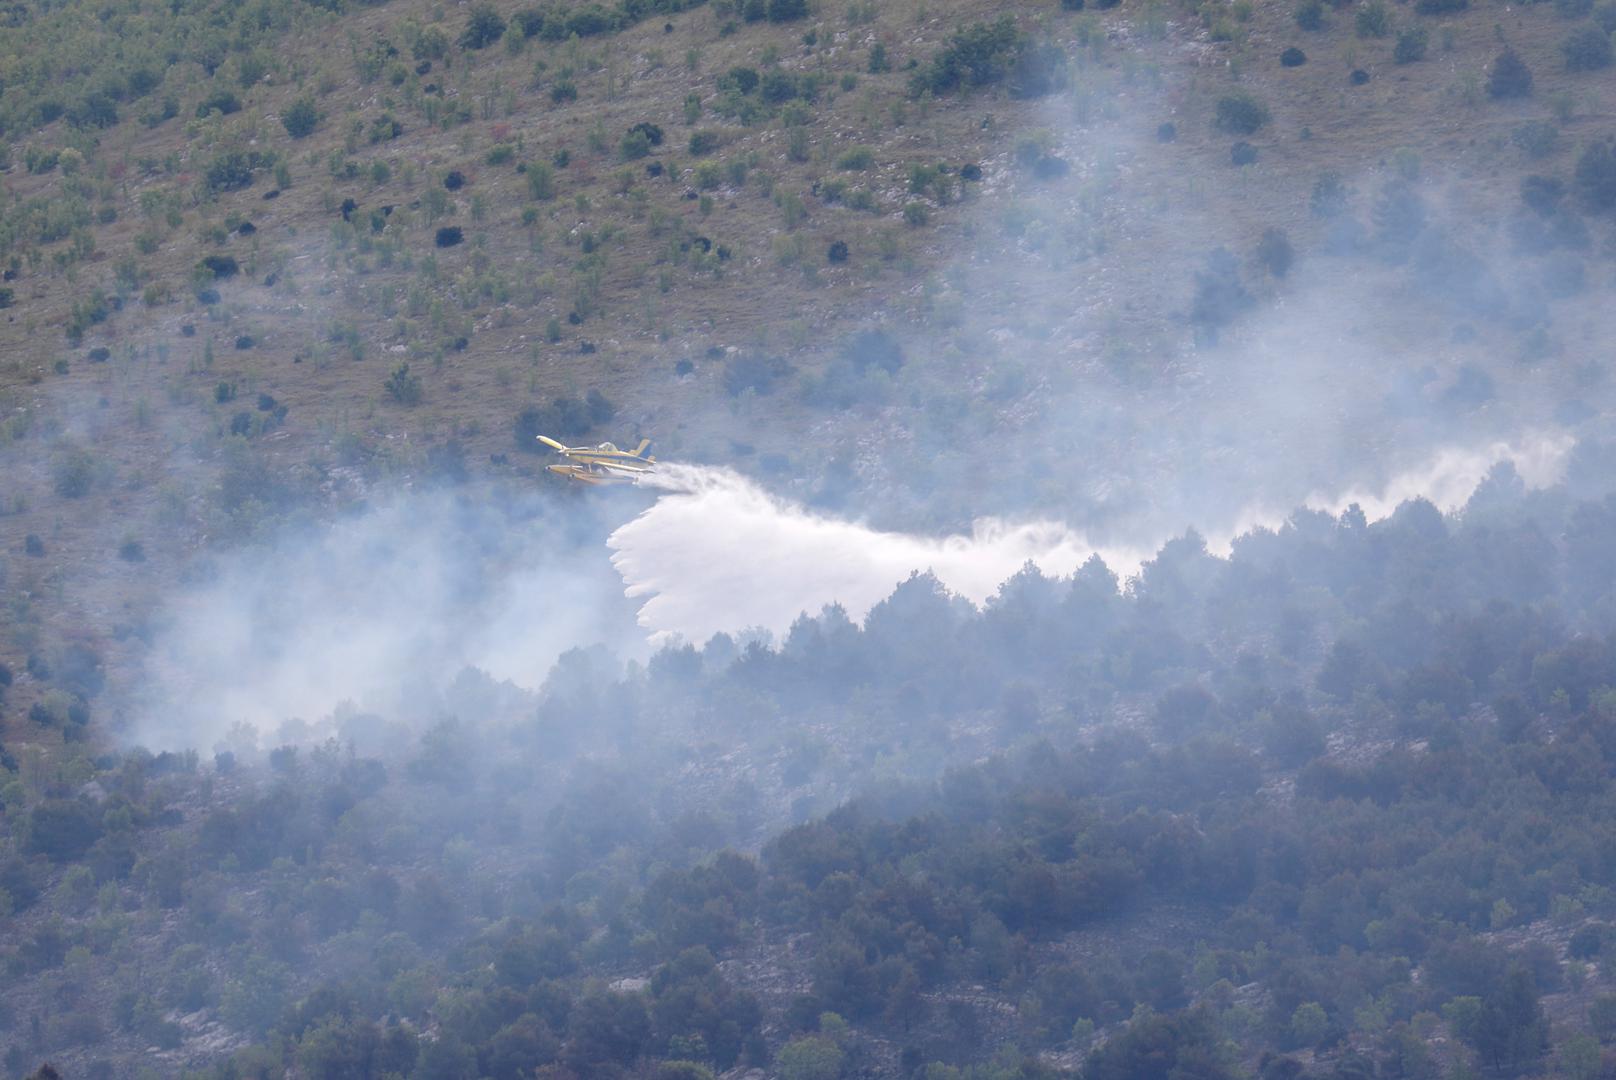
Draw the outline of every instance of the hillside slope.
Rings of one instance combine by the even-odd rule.
[[[1561,45],[1578,34],[1596,65],[1609,4],[1523,7],[1153,4],[1074,12],[1055,4],[925,3],[769,8],[449,9],[406,1],[345,11],[304,4],[125,6],[11,9],[0,64],[7,315],[0,332],[5,474],[0,530],[15,617],[0,649],[15,670],[76,643],[111,661],[197,550],[264,532],[288,514],[359,498],[376,483],[471,471],[535,482],[530,435],[655,440],[663,457],[730,462],[818,502],[933,528],[988,513],[1052,512],[1084,526],[1174,528],[1265,495],[1283,505],[1456,435],[1492,437],[1585,418],[1605,386],[1598,344],[1608,338],[1611,80],[1601,70],[1571,70]],[[1492,97],[1488,74],[1505,44],[1531,69],[1525,97]]]

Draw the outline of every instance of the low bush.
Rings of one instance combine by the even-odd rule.
[[[236,276],[239,272],[239,264],[234,257],[226,255],[209,255],[200,260],[198,267],[199,274],[208,276],[211,280],[222,280]]]
[[[978,23],[954,33],[945,47],[914,75],[911,81],[911,92],[917,95],[928,90],[935,94],[951,93],[957,90],[986,86],[1002,81],[1010,72],[1018,54],[1026,45],[1026,39],[1016,28],[1011,16],[1003,16],[993,24]]]
[[[394,370],[384,383],[384,387],[389,396],[396,402],[407,407],[419,404],[422,398],[422,386],[420,378],[411,373],[408,363],[404,363]]]
[[[1600,70],[1610,66],[1612,62],[1612,47],[1609,33],[1597,26],[1589,25],[1574,31],[1566,38],[1561,47],[1568,71],[1581,72]]]
[[[906,357],[900,343],[887,332],[880,330],[865,330],[852,335],[843,345],[840,351],[841,356],[852,364],[855,370],[860,373],[871,367],[879,368],[889,375],[896,374],[905,362]]]
[[[240,110],[241,104],[237,96],[227,90],[219,89],[210,94],[199,103],[195,111],[196,119],[204,119],[212,113],[217,112],[222,115],[234,114]]]
[[[1277,228],[1268,228],[1263,234],[1257,246],[1256,253],[1258,261],[1271,275],[1277,278],[1284,278],[1295,261],[1294,249],[1285,230]]]
[[[1425,27],[1419,26],[1400,33],[1395,44],[1393,56],[1395,63],[1402,64],[1414,63],[1423,60],[1427,54],[1429,34]]]
[[[1553,122],[1542,120],[1532,120],[1517,126],[1513,131],[1511,137],[1514,144],[1531,160],[1540,160],[1552,154],[1558,145],[1559,129]]]
[[[208,190],[213,193],[221,193],[241,189],[252,185],[257,170],[273,165],[273,158],[256,152],[226,151],[215,155],[206,168],[204,174],[204,180]]]
[[[1248,135],[1255,133],[1269,122],[1270,114],[1266,107],[1249,94],[1242,92],[1223,96],[1217,102],[1215,108],[1214,126],[1220,131],[1231,134]]]
[[[645,132],[635,129],[630,129],[623,137],[619,145],[619,155],[625,161],[641,159],[649,155],[653,145]]]
[[[1616,209],[1616,146],[1610,139],[1591,143],[1580,154],[1575,167],[1575,180],[1579,192],[1590,207],[1598,212],[1608,212]]]
[[[1527,65],[1513,49],[1506,49],[1496,57],[1489,71],[1487,90],[1490,97],[1501,100],[1522,98],[1530,95],[1533,85],[1533,77]]]
[[[771,394],[779,381],[790,375],[793,369],[783,358],[755,353],[742,353],[732,356],[727,362],[721,380],[724,389],[731,396],[737,396],[749,391],[761,396]]]
[[[320,117],[318,109],[313,99],[309,97],[303,97],[292,103],[282,115],[281,120],[284,128],[289,136],[294,139],[305,138],[316,130]]]
[[[1384,38],[1390,34],[1392,27],[1391,12],[1381,0],[1373,0],[1358,10],[1355,18],[1355,32],[1359,38]]]
[[[467,25],[459,39],[459,43],[463,48],[479,50],[498,41],[504,35],[507,23],[492,4],[481,4],[474,8],[470,14]]]

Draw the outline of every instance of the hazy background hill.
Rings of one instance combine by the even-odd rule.
[[[536,473],[530,435],[654,440],[662,456],[728,463],[819,504],[922,528],[958,527],[980,514],[1045,512],[1077,525],[1162,534],[1254,500],[1286,507],[1313,492],[1376,477],[1441,442],[1494,438],[1584,421],[1603,393],[1611,246],[1610,81],[1598,41],[1613,13],[1569,1],[1532,7],[1219,5],[889,4],[605,8],[257,5],[11,7],[3,43],[4,225],[5,566],[16,606],[5,653],[14,667],[78,634],[109,658],[195,552],[259,533],[287,515],[341,505],[386,480]],[[1505,48],[1530,71],[1525,95],[1491,77]]]
[[[66,3],[0,8],[0,899],[4,1068],[21,1075],[49,1055],[86,1074],[643,1077],[689,1080],[740,1067],[806,1080],[855,1075],[1042,1077],[1229,1076],[1603,1075],[1616,1005],[1598,958],[1610,940],[1611,476],[1607,424],[1616,203],[1615,2],[910,2],[621,0],[620,4]],[[914,551],[985,518],[1054,523],[1139,565],[1130,581],[1095,559],[1068,581],[1027,569],[977,607],[918,575],[854,620],[835,607],[791,626],[647,648],[604,542],[654,496],[581,494],[543,471],[536,434],[581,441],[652,439],[663,460],[732,467],[751,505],[902,531]],[[683,553],[745,586],[718,543]],[[1261,522],[1223,561],[1203,547]]]

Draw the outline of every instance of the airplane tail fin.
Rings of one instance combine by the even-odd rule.
[[[634,452],[635,457],[644,457],[650,445],[651,439],[643,439]]]

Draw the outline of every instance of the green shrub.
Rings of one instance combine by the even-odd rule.
[[[367,132],[367,141],[372,145],[393,140],[403,133],[403,125],[389,114],[385,113],[371,122]]]
[[[791,374],[793,369],[783,358],[753,353],[738,353],[727,359],[720,383],[730,396],[738,396],[749,390],[760,396],[765,396],[773,392],[777,383]]]
[[[216,154],[205,170],[204,179],[208,190],[214,194],[241,189],[252,185],[257,170],[273,162],[273,158],[256,152],[228,151]]]
[[[1531,93],[1533,78],[1529,68],[1513,49],[1506,49],[1496,57],[1490,69],[1487,86],[1488,94],[1495,99],[1510,99],[1526,97]]]
[[[646,157],[650,153],[652,144],[648,136],[642,130],[632,129],[623,136],[619,146],[619,154],[623,160],[635,160]]]
[[[515,147],[510,143],[499,143],[489,149],[484,158],[485,164],[491,167],[495,167],[507,164],[515,157]]]
[[[204,280],[221,280],[236,276],[239,272],[239,265],[236,259],[231,256],[214,254],[204,257],[198,264],[197,273]]]
[[[1257,246],[1256,252],[1258,260],[1273,277],[1284,278],[1295,261],[1294,249],[1285,230],[1277,228],[1268,228],[1263,234]]]
[[[1418,13],[1426,15],[1452,14],[1467,10],[1469,0],[1416,0],[1415,8]]]
[[[1267,124],[1270,118],[1267,108],[1250,95],[1241,92],[1221,97],[1216,104],[1214,126],[1220,131],[1231,134],[1244,135],[1253,134]]]
[[[925,226],[930,220],[930,211],[926,204],[918,202],[909,202],[903,209],[902,215],[905,223],[913,227]]]
[[[407,407],[418,405],[422,397],[422,388],[420,378],[411,373],[408,364],[404,363],[394,370],[384,383],[385,390],[394,401]]]
[[[780,105],[799,97],[799,83],[796,77],[781,71],[771,71],[763,76],[759,85],[759,95],[766,104],[773,105]]]
[[[1553,122],[1542,120],[1532,120],[1518,125],[1512,132],[1512,142],[1531,160],[1540,160],[1552,154],[1558,145],[1559,129]]]
[[[103,833],[99,811],[87,802],[63,799],[52,799],[39,804],[30,812],[22,833],[22,849],[29,854],[43,855],[56,862],[72,861],[82,857]]]
[[[841,1075],[845,1054],[835,1041],[822,1034],[797,1037],[780,1049],[775,1061],[775,1070],[783,1080],[836,1080]]]
[[[294,139],[301,139],[313,133],[317,126],[320,118],[316,104],[311,97],[302,97],[292,103],[282,115],[281,120],[288,135]]]
[[[1196,274],[1196,286],[1189,317],[1201,341],[1215,342],[1220,329],[1254,304],[1254,300],[1241,282],[1237,259],[1225,249],[1219,247],[1208,255],[1204,269]]]
[[[198,105],[195,112],[196,119],[203,119],[215,111],[223,115],[234,114],[240,110],[241,106],[240,100],[230,91],[223,89],[219,89],[205,97]]]
[[[716,131],[708,129],[701,129],[691,134],[688,144],[688,151],[693,156],[700,156],[711,153],[718,149],[721,143],[720,134]]]
[[[1616,1037],[1616,994],[1605,994],[1595,998],[1588,1008],[1589,1025],[1599,1038],[1606,1040]]]
[[[1025,36],[1018,31],[1012,18],[1006,14],[993,24],[978,23],[956,32],[941,51],[912,77],[910,89],[916,95],[926,91],[938,94],[990,85],[1004,80],[1010,73],[1019,54],[1028,45]]]
[[[1584,149],[1577,161],[1574,174],[1577,186],[1587,203],[1597,211],[1616,211],[1616,147],[1609,139],[1590,144]]]
[[[461,46],[468,49],[479,50],[498,41],[504,35],[506,28],[506,21],[491,4],[482,4],[473,9],[469,17],[467,25],[459,40]]]
[[[755,69],[738,65],[717,78],[717,84],[720,91],[737,93],[743,95],[752,93],[760,85],[761,77]]]
[[[51,473],[53,489],[58,496],[71,499],[81,498],[90,492],[94,478],[94,462],[90,454],[81,448],[68,446],[53,462]]]
[[[1303,0],[1294,10],[1294,19],[1299,28],[1308,31],[1320,31],[1325,26],[1324,5],[1321,0]]]
[[[419,61],[423,60],[432,61],[440,60],[446,55],[449,45],[448,39],[441,29],[434,26],[428,26],[416,34],[410,46],[413,58]]]
[[[1394,63],[1403,64],[1421,61],[1426,57],[1429,35],[1425,27],[1419,26],[1400,33],[1393,52]]]
[[[555,174],[553,169],[549,164],[542,162],[534,162],[526,165],[526,174],[529,196],[536,201],[548,201],[556,196]]]
[[[714,190],[721,186],[723,179],[724,171],[721,165],[716,162],[709,161],[700,163],[694,171],[694,181],[697,188],[704,191]]]
[[[1597,26],[1589,25],[1574,31],[1566,38],[1561,47],[1568,71],[1578,72],[1600,70],[1612,64],[1612,48],[1609,34]]]
[[[1392,24],[1390,9],[1380,0],[1372,0],[1360,9],[1355,16],[1355,32],[1359,38],[1384,38],[1391,32]]]

